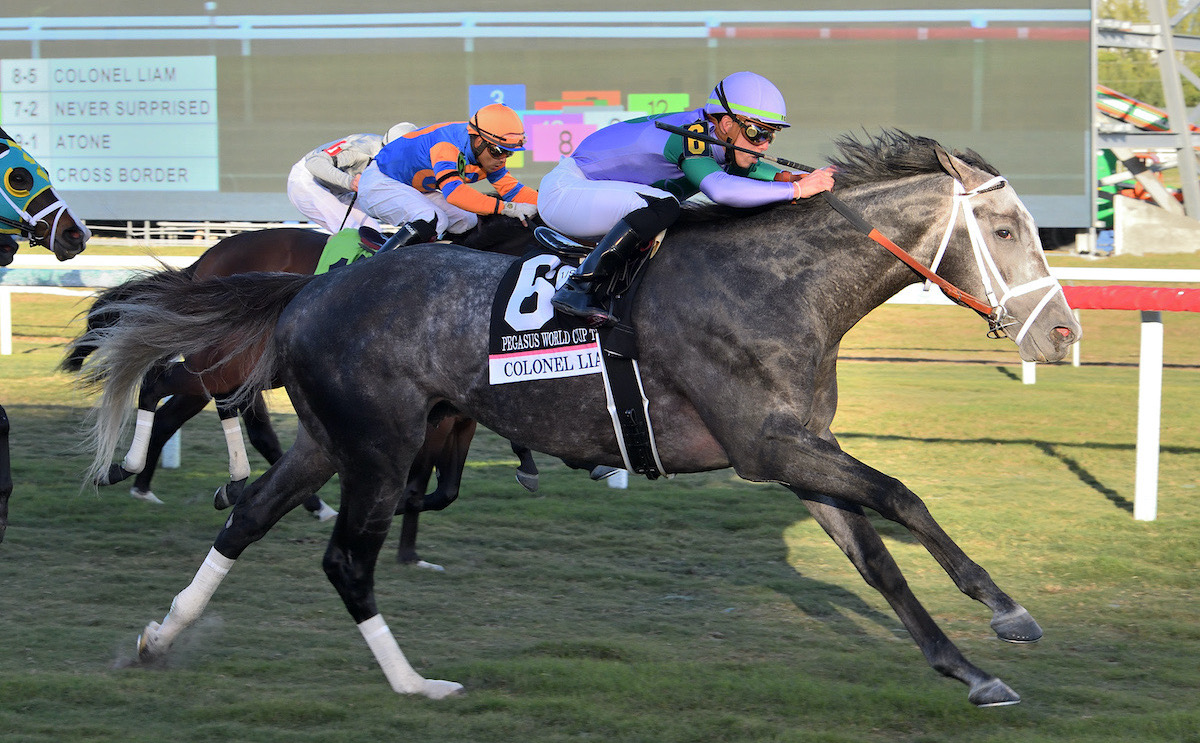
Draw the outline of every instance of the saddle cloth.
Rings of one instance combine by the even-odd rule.
[[[339,267],[348,265],[362,258],[373,256],[384,241],[383,236],[371,228],[345,228],[330,237],[325,246],[320,257],[314,274],[319,275]]]
[[[493,304],[489,337],[489,378],[491,384],[535,383],[539,380],[601,374],[618,444],[627,469],[654,479],[664,473],[657,451],[648,412],[649,402],[645,395],[636,358],[636,339],[630,326],[624,331],[609,327],[598,332],[584,326],[579,319],[555,313],[549,302],[555,291],[574,272],[575,266],[565,263],[562,257],[542,249],[536,249],[513,263],[499,285]],[[621,316],[629,317],[627,309]]]

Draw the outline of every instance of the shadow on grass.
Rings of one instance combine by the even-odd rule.
[[[1132,513],[1134,504],[1115,490],[1105,484],[1066,452],[1071,449],[1090,449],[1132,453],[1136,451],[1135,444],[1120,444],[1089,442],[1056,442],[1032,439],[922,437],[901,435],[887,435],[847,432],[840,432],[836,435],[842,440],[852,439],[940,444],[990,445],[1022,445],[1034,447],[1049,457],[1060,462],[1084,484],[1104,497],[1120,509]],[[1162,446],[1159,452],[1180,455],[1192,455],[1200,453],[1200,447]]]
[[[854,592],[838,585],[814,579],[803,574],[797,568],[786,585],[771,585],[773,589],[786,596],[801,613],[828,626],[839,634],[860,635],[864,632],[857,619],[877,625],[887,633],[895,633],[902,625],[896,615],[878,610]]]

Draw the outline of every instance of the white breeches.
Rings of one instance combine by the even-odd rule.
[[[631,212],[646,206],[647,202],[641,195],[662,198],[675,198],[670,193],[648,185],[614,180],[589,180],[578,167],[573,158],[565,157],[542,180],[539,185],[538,212],[544,222],[551,227],[569,236],[582,239],[597,238],[607,233],[618,221]]]
[[[341,228],[356,228],[363,225],[379,230],[380,224],[359,207],[358,203],[351,207],[354,197],[353,193],[344,193],[339,196],[332,193],[314,178],[305,166],[303,160],[294,165],[289,174],[287,182],[287,195],[292,204],[307,218],[331,233],[335,233]]]
[[[474,228],[478,222],[478,215],[448,203],[440,192],[423,193],[408,185],[383,174],[373,161],[365,170],[360,178],[358,205],[375,218],[393,225],[400,226],[415,220],[435,221],[438,236],[447,232],[462,233]],[[464,184],[459,188],[471,186]]]

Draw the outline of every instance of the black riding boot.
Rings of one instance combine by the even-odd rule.
[[[415,220],[400,227],[397,232],[387,239],[379,249],[377,253],[397,248],[430,242],[436,237],[436,227],[434,222],[429,220]]]
[[[552,299],[552,307],[565,314],[584,318],[590,327],[600,327],[612,324],[617,320],[606,307],[601,289],[603,282],[624,266],[633,254],[647,242],[624,220],[620,220],[586,257],[576,272],[557,290]]]

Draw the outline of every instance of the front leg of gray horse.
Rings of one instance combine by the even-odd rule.
[[[867,583],[887,600],[933,668],[944,675],[961,681],[969,686],[969,701],[976,706],[1002,706],[1020,702],[1019,695],[999,679],[971,664],[939,627],[913,594],[901,572],[876,530],[859,506],[795,489],[815,519],[849,558]]]
[[[775,429],[772,435],[763,437],[764,445],[761,449],[767,461],[790,461],[788,475],[763,478],[792,483],[795,488],[868,508],[908,529],[933,556],[963,593],[987,606],[994,613],[990,625],[1002,640],[1019,643],[1035,642],[1042,637],[1042,629],[1026,610],[997,586],[986,570],[970,559],[934,519],[921,499],[901,482],[870,467],[842,451],[836,443],[817,436],[793,422],[781,431],[779,419],[767,424]]]
[[[892,499],[896,506],[893,517],[880,510],[882,515],[906,526],[939,563],[963,593],[987,606],[993,613],[990,626],[1000,639],[1015,643],[1031,643],[1042,639],[1043,630],[1026,609],[1001,590],[987,572],[967,556],[934,519],[922,501],[904,486],[896,481],[902,494]]]

